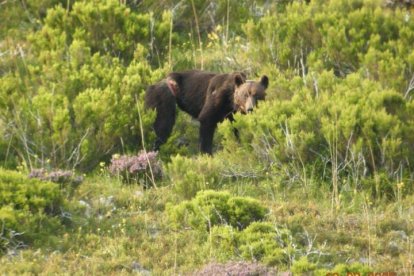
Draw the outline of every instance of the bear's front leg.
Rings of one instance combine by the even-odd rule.
[[[230,113],[226,118],[232,123],[232,127],[233,133],[238,143],[239,142],[240,144],[240,137],[238,129],[235,126],[234,128],[233,122],[235,122],[235,120],[233,114],[234,113]]]
[[[212,155],[212,146],[214,134],[217,125],[218,124],[205,121],[201,121],[200,124],[199,138],[200,144],[200,151],[203,153],[208,153],[206,154]]]

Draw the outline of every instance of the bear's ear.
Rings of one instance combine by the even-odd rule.
[[[266,90],[269,84],[269,81],[267,76],[265,75],[263,75],[260,81],[261,84]]]
[[[245,73],[244,72],[240,72],[240,74],[244,81],[246,81],[247,77]]]
[[[237,87],[241,85],[245,82],[245,78],[242,78],[244,77],[240,74],[236,74],[235,77],[235,83]]]

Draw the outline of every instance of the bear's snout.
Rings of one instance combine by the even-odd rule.
[[[246,103],[245,104],[245,109],[247,113],[251,113],[253,110],[256,104],[255,98],[253,96],[249,96],[247,99]]]

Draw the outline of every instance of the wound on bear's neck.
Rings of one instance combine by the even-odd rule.
[[[178,86],[176,81],[170,78],[167,78],[166,82],[168,87],[170,91],[173,95],[175,97],[177,96]]]

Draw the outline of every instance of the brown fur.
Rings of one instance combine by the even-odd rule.
[[[249,81],[247,84],[245,75],[241,73],[219,74],[204,71],[192,70],[193,71],[176,72],[170,73],[165,80],[149,87],[146,92],[145,103],[147,108],[152,108],[156,110],[157,114],[154,124],[154,128],[157,138],[154,148],[158,150],[161,145],[166,142],[171,133],[175,120],[176,111],[175,105],[177,104],[181,109],[200,121],[200,150],[204,153],[212,154],[212,142],[217,124],[227,118],[233,121],[233,113],[239,111],[245,113],[253,108],[257,100],[264,99],[264,92],[268,84],[268,79],[264,76],[260,82],[255,82]],[[250,109],[246,110],[246,104],[243,104],[244,97],[252,103]]]
[[[254,82],[256,81],[249,80],[241,86],[236,89],[234,95],[234,99],[233,101],[235,106],[234,109],[244,114],[253,110],[257,104],[257,101],[261,100],[265,100],[266,93],[265,92],[268,86],[268,80],[267,76],[263,76],[259,82]]]

